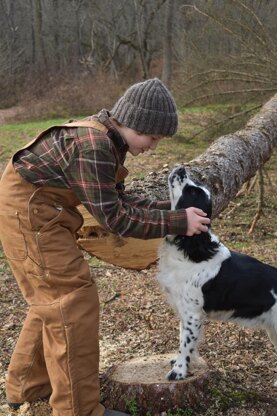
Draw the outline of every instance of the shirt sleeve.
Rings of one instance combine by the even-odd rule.
[[[131,201],[126,198],[121,198],[116,189],[115,177],[116,169],[116,161],[112,149],[107,146],[106,148],[94,148],[84,149],[78,148],[68,164],[64,169],[64,174],[70,186],[81,202],[86,208],[106,230],[119,235],[127,237],[129,236],[137,238],[146,239],[163,237],[168,234],[185,234],[187,229],[186,210],[171,211],[164,209],[156,209],[158,203],[152,202],[149,206],[148,202],[144,205],[143,201],[138,198]]]
[[[120,195],[120,196],[123,202],[128,204],[134,207],[140,208],[153,209],[159,209],[170,210],[171,206],[170,200],[166,201],[156,201],[152,200],[149,198],[142,198],[138,196],[128,193],[124,193]]]

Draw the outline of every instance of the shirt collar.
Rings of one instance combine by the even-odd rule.
[[[106,126],[108,129],[108,135],[113,141],[115,145],[120,151],[127,152],[128,148],[127,144],[123,138],[116,129],[109,119],[110,115],[109,111],[105,109],[102,109],[96,116],[99,122]]]

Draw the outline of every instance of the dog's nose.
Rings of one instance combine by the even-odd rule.
[[[179,168],[178,166],[174,172],[176,174],[182,178],[186,178],[187,176],[186,170],[184,166],[179,166]]]
[[[185,178],[187,178],[187,175],[185,167],[181,166],[178,166],[172,171],[169,177],[169,181],[172,185],[174,180],[177,177],[181,179],[181,181]]]

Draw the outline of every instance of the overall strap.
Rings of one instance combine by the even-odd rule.
[[[108,132],[108,128],[99,122],[97,121],[92,120],[90,121],[80,120],[82,121],[75,121],[63,124],[63,125],[57,127],[74,127],[72,128],[81,127],[88,127],[94,128],[106,134]]]
[[[97,121],[91,120],[93,121],[87,121],[84,120],[80,121],[75,121],[63,124],[62,127],[71,127],[75,128],[80,127],[91,127],[104,133],[105,134],[107,134],[108,130],[108,128],[102,124]],[[117,169],[116,177],[116,181],[117,183],[122,181],[127,177],[129,172],[128,171],[125,167],[121,165],[118,153],[116,148],[112,140],[111,139],[113,153],[116,159]]]
[[[66,127],[67,128],[83,127],[94,128],[104,133],[105,134],[107,134],[108,130],[108,128],[99,122],[97,121],[87,121],[83,120],[81,121],[75,121],[58,125],[54,125],[49,127],[43,131],[36,137],[26,144],[15,153],[16,154],[20,151],[24,149],[25,149],[33,144],[39,139],[43,136],[55,129]]]
[[[14,161],[15,157],[21,150],[25,149],[33,144],[43,136],[48,133],[55,129],[60,128],[79,128],[77,127],[93,128],[102,132],[107,135],[109,129],[101,123],[95,120],[81,120],[79,121],[74,121],[66,123],[59,125],[54,125],[41,132],[38,136],[24,146],[15,153],[12,157],[12,161]],[[113,153],[116,159],[117,169],[116,182],[120,182],[125,179],[128,174],[128,170],[121,165],[118,153],[116,147],[111,139]]]

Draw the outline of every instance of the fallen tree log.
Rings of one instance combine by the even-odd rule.
[[[260,112],[250,119],[244,128],[234,133],[223,136],[218,139],[201,155],[185,165],[190,174],[193,178],[205,183],[212,193],[213,201],[213,217],[215,217],[228,206],[229,202],[233,199],[244,183],[256,174],[257,170],[263,166],[270,158],[277,143],[277,93],[262,107]],[[157,250],[160,240],[139,240],[131,238],[124,238],[103,232],[100,226],[87,214],[85,209],[80,207],[85,219],[84,226],[80,232],[79,246],[91,254],[113,264],[127,268],[142,269],[153,263],[157,258]],[[167,173],[157,172],[147,176],[143,180],[137,181],[129,185],[128,190],[132,191],[139,195],[161,200],[168,199],[167,178]]]
[[[206,184],[212,193],[213,201],[213,217],[217,217],[219,213],[223,211],[241,188],[243,184],[253,177],[256,173],[270,158],[274,149],[277,145],[277,94],[275,94],[262,108],[255,116],[250,119],[244,128],[231,134],[226,135],[219,138],[212,143],[210,147],[202,154],[188,163],[184,163],[191,177]],[[159,175],[146,176],[143,181],[137,181],[131,186],[131,190],[141,195],[150,196],[157,199],[165,199],[168,197],[167,180],[167,174],[157,174]]]

